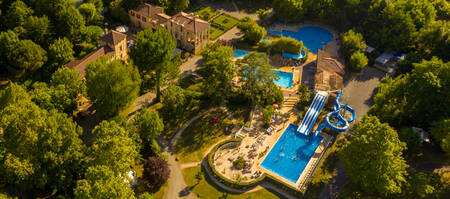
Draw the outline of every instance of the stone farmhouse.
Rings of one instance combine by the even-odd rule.
[[[141,29],[150,28],[155,29],[159,27],[167,29],[177,40],[178,47],[196,53],[206,46],[210,38],[210,23],[200,19],[193,14],[188,14],[181,11],[173,16],[169,16],[164,13],[164,8],[145,3],[134,9],[128,12],[132,26]]]

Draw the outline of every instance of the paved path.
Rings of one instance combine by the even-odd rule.
[[[319,199],[333,199],[337,197],[337,195],[345,184],[347,180],[347,179],[343,162],[339,161],[337,167],[333,172],[332,177],[326,185],[321,193],[319,197]]]
[[[169,166],[171,172],[168,181],[168,190],[165,197],[167,199],[173,199],[181,197],[189,196],[191,198],[197,198],[191,193],[186,191],[188,187],[187,186],[184,180],[180,166],[175,159],[172,149],[181,134],[189,125],[200,117],[212,110],[207,110],[201,114],[194,117],[184,124],[175,135],[170,142],[170,144],[166,150],[163,153],[168,156],[168,160]]]
[[[348,80],[344,82],[343,96],[341,99],[341,103],[348,103],[348,105],[354,109],[357,115],[356,122],[360,121],[363,116],[368,112],[370,108],[373,104],[373,96],[376,92],[376,88],[379,83],[384,76],[385,78],[385,73],[378,70],[372,67],[365,67],[359,74],[355,75]]]

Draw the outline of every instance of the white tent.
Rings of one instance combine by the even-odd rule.
[[[127,26],[124,25],[116,27],[116,31],[123,33],[124,33],[128,32],[129,28]]]

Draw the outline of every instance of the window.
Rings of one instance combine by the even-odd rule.
[[[138,14],[136,14],[136,16],[139,20],[141,16]]]
[[[132,10],[131,12],[131,16],[135,16],[135,14]]]
[[[143,16],[142,19],[143,22],[146,22],[147,18]]]

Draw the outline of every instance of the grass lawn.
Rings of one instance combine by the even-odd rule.
[[[277,193],[267,189],[262,189],[254,192],[242,194],[231,194],[226,192],[218,187],[214,186],[208,176],[204,175],[203,179],[199,181],[194,176],[199,172],[201,172],[201,167],[197,166],[195,167],[191,167],[187,168],[182,171],[184,179],[188,187],[190,187],[193,193],[199,198],[215,199],[219,198],[236,199],[245,199],[249,198],[256,199],[262,198],[267,199],[273,199],[284,198],[281,196]]]
[[[216,23],[223,27],[225,30],[229,30],[235,26],[239,23],[239,20],[230,16],[226,15],[227,14],[222,14],[213,20],[213,23]]]
[[[216,27],[212,26],[211,25],[210,32],[210,39],[213,40],[217,39],[219,37],[225,33],[226,32]]]
[[[178,140],[175,146],[175,153],[179,160],[179,163],[196,162],[201,161],[207,150],[220,140],[224,138],[231,133],[231,128],[226,132],[226,128],[231,126],[234,123],[226,115],[223,111],[215,111],[207,114],[201,117],[190,125],[182,134]],[[234,107],[229,109],[236,123],[240,126],[247,120],[250,112],[250,107]],[[219,122],[213,125],[212,122],[213,118],[217,115],[219,116]]]
[[[210,7],[203,7],[198,10],[199,11],[197,11],[193,13],[197,15],[202,19],[208,21],[215,16],[221,13],[216,10]]]
[[[168,189],[168,183],[166,182],[157,192],[153,193],[153,198],[156,199],[163,199],[165,196]]]
[[[204,115],[197,120],[188,127],[182,134],[178,140],[175,146],[175,153],[179,160],[179,163],[196,162],[201,161],[203,157],[206,152],[213,144],[226,137],[230,132],[226,132],[225,128],[232,125],[232,121],[227,118],[224,112],[220,111],[215,111]],[[211,124],[216,115],[219,116],[219,122],[215,124]]]

